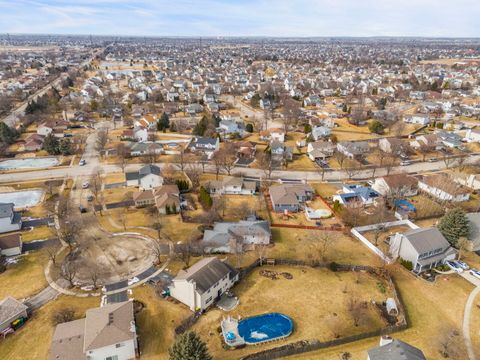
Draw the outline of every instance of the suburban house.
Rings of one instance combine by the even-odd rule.
[[[161,171],[159,167],[154,165],[146,165],[139,170],[135,172],[127,172],[126,175],[127,186],[137,186],[145,190],[154,188],[163,185],[163,178],[161,175]]]
[[[459,184],[467,187],[474,190],[480,190],[480,175],[476,174],[454,173],[456,174],[452,174],[452,177],[455,182]]]
[[[314,140],[317,141],[320,139],[329,137],[331,134],[331,130],[329,127],[323,126],[316,126],[312,128],[311,135]]]
[[[469,229],[468,240],[470,240],[471,245],[469,250],[473,251],[477,251],[480,250],[480,212],[475,212],[477,213],[467,213],[466,215],[469,221],[470,228]]]
[[[411,115],[406,115],[404,118],[404,122],[414,124],[426,125],[430,123],[430,119],[428,115],[424,114],[415,114]]]
[[[307,150],[308,157],[313,161],[319,160],[324,160],[329,157],[333,156],[334,152],[337,146],[331,142],[327,141],[316,141],[308,143]]]
[[[391,175],[379,178],[376,178],[371,188],[383,196],[394,196],[398,198],[413,196],[417,195],[418,191],[418,181],[415,177],[405,174],[398,174],[394,175]]]
[[[134,123],[134,127],[138,127],[147,129],[154,130],[156,127],[157,122],[156,121],[153,115],[149,114],[146,114],[141,118],[135,121]]]
[[[0,254],[4,256],[13,256],[20,255],[22,251],[22,243],[21,236],[18,232],[13,234],[7,234],[9,235],[0,236]]]
[[[480,128],[474,128],[476,129],[471,129],[467,130],[465,137],[465,140],[468,142],[480,142]]]
[[[342,153],[349,158],[353,159],[356,158],[362,157],[369,152],[370,147],[369,146],[368,142],[364,141],[359,141],[355,142],[349,141],[344,141],[337,143],[337,150]]]
[[[375,204],[376,200],[380,197],[379,193],[373,189],[369,187],[356,184],[344,184],[342,188],[343,193],[334,195],[333,197],[333,201],[337,201],[341,204],[347,206],[355,205],[356,206],[361,205],[366,206]]]
[[[173,284],[169,287],[171,296],[186,305],[193,311],[202,311],[206,309],[217,300],[237,282],[239,278],[238,271],[225,262],[221,261],[215,257],[210,257],[202,259],[186,270],[181,270],[173,280]]]
[[[22,226],[21,213],[14,211],[14,203],[0,203],[0,233],[4,233],[14,231],[20,230]]]
[[[380,138],[378,145],[381,150],[386,153],[393,154],[398,155],[396,156],[406,157],[409,152],[409,146],[407,143],[400,139],[394,138],[382,138],[381,140]]]
[[[189,150],[195,153],[199,153],[205,155],[208,159],[212,158],[215,152],[219,150],[219,138],[194,137],[192,141],[189,146]]]
[[[24,149],[27,151],[38,151],[42,149],[45,136],[37,134],[32,134],[25,139]]]
[[[63,323],[57,325],[53,336],[50,353],[50,360],[75,359],[102,360],[127,360],[136,359],[139,355],[134,313],[133,300],[106,305],[102,307],[87,310],[85,318]]]
[[[242,121],[228,120],[221,120],[217,129],[218,133],[223,135],[224,136],[233,134],[238,133],[241,137],[245,131],[245,126],[243,122]]]
[[[133,143],[128,144],[128,148],[131,156],[140,156],[148,154],[160,154],[164,153],[164,150],[167,144],[151,143],[131,142]]]
[[[440,174],[426,175],[419,178],[418,185],[419,189],[427,193],[435,198],[439,200],[444,201],[460,202],[469,200],[471,191],[466,187],[457,183],[453,182],[446,174],[438,173]]]
[[[275,212],[281,212],[286,211],[293,212],[297,212],[301,210],[303,205],[306,201],[312,200],[315,194],[313,188],[307,184],[282,184],[284,185],[270,186],[269,191],[270,199],[272,203],[272,207]]]
[[[429,134],[427,135],[423,135],[417,136],[414,140],[410,142],[410,146],[415,149],[419,149],[423,147],[434,150],[440,150],[444,147],[440,139],[437,134]]]
[[[446,146],[452,148],[457,148],[461,146],[462,146],[462,137],[459,135],[453,132],[443,131],[441,131],[437,133],[437,134],[440,139],[441,142]]]
[[[426,360],[425,356],[421,350],[406,343],[400,340],[394,339],[387,336],[382,336],[380,342],[380,346],[368,350],[367,356],[367,360]]]
[[[160,213],[165,214],[169,211],[177,214],[180,210],[180,195],[179,190],[177,185],[173,184],[171,185],[164,185],[147,190],[140,191],[133,193],[133,200],[136,207],[143,207],[153,205],[155,205]]]
[[[276,128],[272,128],[261,132],[260,135],[260,139],[266,141],[275,141],[284,142],[285,140],[285,133],[283,129]]]
[[[255,159],[256,149],[256,144],[248,141],[242,141],[240,142],[235,142],[233,143],[236,150],[237,160],[236,165],[241,166],[247,166],[252,163]]]
[[[322,104],[322,102],[319,96],[317,95],[310,95],[303,100],[303,105],[304,107],[313,106],[318,106]]]
[[[280,162],[284,160],[292,160],[293,156],[293,148],[289,146],[284,146],[286,145],[282,142],[275,140],[273,140],[270,145],[271,155],[273,161]]]
[[[203,238],[203,242],[210,251],[221,251],[231,253],[243,252],[248,245],[268,245],[271,240],[271,234],[269,222],[262,220],[243,220],[238,222],[215,222],[213,230],[205,230]]]
[[[403,233],[398,233],[390,238],[390,253],[394,259],[400,258],[411,262],[413,266],[413,271],[418,273],[435,267],[441,264],[446,260],[455,259],[457,252],[450,245],[438,229],[434,227],[424,228],[413,229]]]
[[[37,134],[42,136],[46,136],[52,133],[56,137],[63,137],[64,135],[63,136],[64,131],[68,128],[68,122],[66,122],[62,120],[52,120],[50,121],[46,121],[40,124],[37,128]]]
[[[5,334],[13,331],[12,324],[15,320],[28,317],[27,311],[28,307],[21,302],[12,297],[8,296],[1,301],[0,302],[0,334]]]
[[[216,180],[209,181],[204,184],[205,189],[212,195],[216,194],[221,195],[254,195],[256,190],[256,181],[247,181],[242,178],[227,176],[220,180],[214,181]]]

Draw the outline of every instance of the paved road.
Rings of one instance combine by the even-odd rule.
[[[95,157],[90,157],[90,164],[87,160],[87,166],[76,166],[60,168],[55,168],[26,172],[8,173],[0,174],[0,183],[25,181],[41,179],[72,177],[88,177],[98,165],[105,173],[120,172],[121,170],[120,166],[113,164],[99,164]],[[318,181],[322,181],[322,175],[320,171],[276,170],[272,172],[272,179],[299,180]],[[443,161],[433,162],[416,163],[406,166],[400,166],[392,168],[389,174],[402,173],[416,173],[442,170],[447,167]],[[237,174],[254,178],[265,178],[265,173],[262,169],[244,168],[235,168],[232,172],[233,176]],[[349,178],[345,171],[341,170],[332,170],[325,172],[323,179],[326,181],[337,181]],[[357,170],[352,179],[366,179],[371,178],[373,169]],[[471,154],[465,163],[473,163],[480,160],[480,154]],[[139,169],[142,165],[140,164],[130,164],[126,167],[126,171],[134,171]],[[387,169],[377,169],[375,173],[376,177],[387,175]],[[206,172],[215,173],[215,169],[213,165],[205,165]],[[89,143],[94,136],[89,136],[87,140],[87,150],[89,147]],[[163,163],[156,164],[162,168],[171,164]]]
[[[50,301],[55,299],[60,293],[54,289],[50,286],[47,287],[35,295],[25,301],[24,300],[24,304],[28,306],[30,311],[32,310],[36,310]],[[58,279],[57,284],[63,287],[68,287],[68,282],[64,279]]]
[[[8,115],[0,120],[11,127],[15,126],[18,116],[25,114],[26,107],[30,101],[35,100],[39,97],[44,95],[51,89],[56,86],[60,85],[62,77],[64,74],[63,72],[62,74],[30,96]],[[92,56],[78,66],[78,70],[79,69],[91,63],[91,62],[99,52],[104,50],[96,50],[92,55]]]
[[[35,219],[22,221],[22,228],[37,227],[47,225],[50,223],[54,222],[53,218],[42,218],[40,219]]]

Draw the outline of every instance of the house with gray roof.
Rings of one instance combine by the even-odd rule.
[[[220,143],[218,138],[212,138],[200,137],[198,136],[193,138],[193,139],[189,146],[190,151],[195,153],[199,153],[205,155],[208,159],[212,158],[214,153],[219,150]]]
[[[451,247],[449,243],[436,227],[429,228],[423,228],[413,229],[403,233],[398,233],[390,238],[390,253],[394,259],[400,258],[411,262],[413,266],[413,271],[419,273],[437,266],[448,260],[456,259],[457,251]]]
[[[337,143],[337,150],[342,153],[349,158],[353,159],[362,157],[368,153],[370,148],[368,142],[364,141],[342,141]]]
[[[186,270],[181,270],[173,280],[173,284],[169,288],[171,296],[186,305],[193,311],[203,311],[213,304],[217,300],[237,282],[239,278],[238,271],[227,263],[219,260],[215,257],[208,257],[201,260]]]
[[[0,203],[0,233],[4,233],[9,232],[16,231],[20,230],[22,226],[21,213],[14,211],[14,203]]]
[[[28,316],[27,311],[28,307],[21,302],[10,296],[8,296],[0,302],[0,333],[11,327],[12,322],[20,318],[27,318]],[[10,332],[13,330],[9,330]]]
[[[269,189],[269,193],[272,204],[272,207],[275,212],[282,212],[286,210],[290,212],[297,212],[301,210],[305,202],[313,199],[315,193],[312,187],[307,184],[283,184],[276,186],[271,186]]]
[[[384,337],[383,336],[379,346],[368,350],[367,360],[426,360],[425,356],[421,350],[400,340]]]
[[[470,240],[471,246],[470,250],[472,251],[476,251],[480,250],[480,212],[475,212],[477,213],[469,213],[466,215],[469,221],[470,229],[469,228],[468,240]]]
[[[87,310],[85,318],[59,324],[55,330],[52,340],[50,355],[50,360],[77,360],[81,359],[90,360],[102,360],[106,359],[125,360],[136,359],[139,355],[137,338],[133,306],[133,301],[127,301],[118,303],[109,304],[102,307]]]
[[[230,253],[243,252],[249,245],[268,245],[271,240],[271,232],[269,223],[267,221],[254,219],[256,220],[244,220],[237,222],[215,222],[213,230],[205,230],[203,238],[203,242],[209,251],[214,252],[220,251]]]
[[[155,165],[150,165],[145,166],[141,168],[137,171],[132,172],[128,172],[125,174],[126,178],[127,186],[137,186],[145,190],[149,190],[163,185],[163,178],[161,175],[161,171],[159,167]]]

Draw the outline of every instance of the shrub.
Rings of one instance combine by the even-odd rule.
[[[329,269],[334,272],[338,271],[338,264],[335,262],[331,262],[329,265]]]
[[[63,308],[53,314],[53,321],[56,325],[74,320],[74,317],[75,313],[73,309],[69,308]]]
[[[410,261],[404,259],[400,259],[400,264],[408,270],[411,271],[413,270],[413,263]]]

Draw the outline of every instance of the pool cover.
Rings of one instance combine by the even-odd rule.
[[[293,330],[293,323],[291,319],[285,315],[278,313],[268,313],[270,314],[261,315],[248,318],[240,321],[238,325],[238,334],[244,339],[247,344],[254,344],[273,340],[289,336]]]

